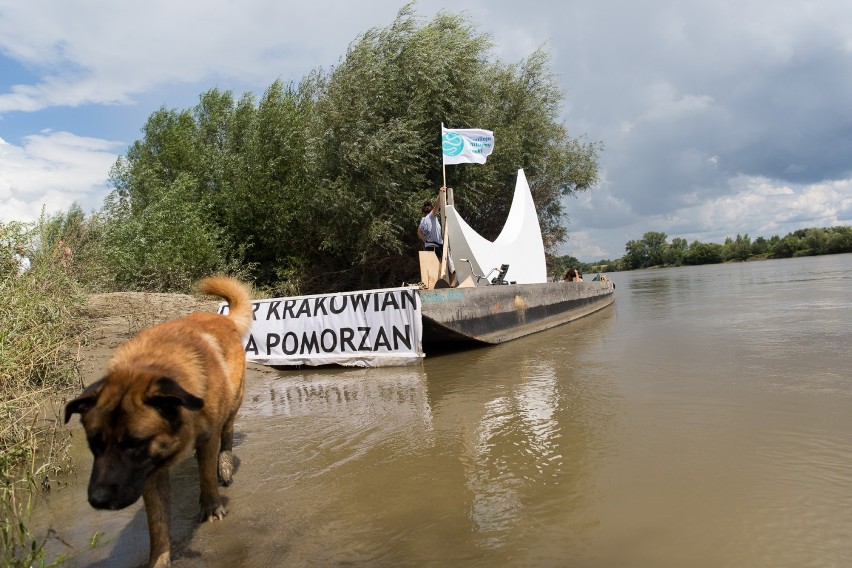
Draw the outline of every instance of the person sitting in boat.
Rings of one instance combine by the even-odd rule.
[[[571,282],[573,281],[582,282],[583,280],[578,271],[574,268],[570,268],[566,273],[565,278],[564,276],[564,281]]]
[[[422,218],[418,227],[417,233],[426,251],[434,251],[440,260],[443,256],[443,238],[441,225],[438,216],[441,205],[441,194],[446,192],[446,187],[441,187],[439,193],[434,202],[425,201],[422,207]]]

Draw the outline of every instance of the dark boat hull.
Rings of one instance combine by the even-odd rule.
[[[570,322],[606,307],[614,301],[614,285],[611,281],[563,282],[536,284],[500,285],[471,288],[456,288],[421,291],[424,347],[446,347],[466,344],[497,344]]]

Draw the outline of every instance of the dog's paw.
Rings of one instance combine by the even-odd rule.
[[[170,555],[169,551],[165,551],[156,558],[151,558],[148,565],[151,568],[171,568]]]
[[[232,451],[224,451],[219,454],[218,465],[218,478],[220,484],[227,487],[232,483],[234,471],[234,456]]]
[[[198,517],[198,522],[201,523],[208,521],[223,520],[227,513],[226,509],[221,505],[208,508],[202,508]]]

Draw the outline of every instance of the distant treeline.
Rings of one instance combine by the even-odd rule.
[[[591,263],[582,263],[570,255],[558,258],[559,266],[574,266],[589,272],[630,270],[653,267],[710,264],[731,261],[744,261],[754,259],[779,258],[845,253],[852,253],[852,226],[835,227],[799,229],[782,237],[776,235],[769,238],[758,237],[752,240],[748,234],[743,235],[737,234],[736,238],[727,238],[723,244],[694,241],[690,244],[684,238],[673,238],[670,243],[666,234],[662,232],[646,232],[641,240],[631,240],[625,245],[626,255],[614,260],[602,260]]]
[[[537,51],[516,65],[493,60],[489,37],[476,31],[465,16],[442,12],[430,21],[419,21],[409,3],[388,28],[369,30],[353,42],[339,64],[328,71],[316,70],[296,84],[273,83],[258,101],[250,92],[240,97],[215,89],[202,94],[196,108],[182,110],[162,108],[152,114],[142,129],[143,135],[114,166],[110,179],[115,188],[100,211],[85,215],[78,207],[48,220],[53,241],[61,239],[74,250],[74,272],[91,289],[185,291],[200,278],[216,271],[239,275],[281,295],[374,288],[419,282],[417,227],[423,202],[435,198],[442,183],[441,123],[452,128],[479,127],[495,131],[496,147],[486,164],[447,166],[447,185],[454,187],[457,209],[484,238],[496,239],[509,212],[518,168],[523,168],[530,182],[547,251],[551,253],[566,239],[564,198],[597,184],[599,144],[570,136],[560,117],[564,97],[545,51]]]

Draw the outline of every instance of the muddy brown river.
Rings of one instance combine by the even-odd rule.
[[[610,274],[617,286],[615,305],[580,321],[500,346],[427,357],[422,365],[379,369],[336,368],[280,370],[250,365],[245,399],[237,424],[236,452],[239,462],[234,484],[222,490],[230,514],[223,521],[197,525],[197,468],[191,459],[173,473],[173,557],[175,567],[238,566],[404,566],[751,567],[828,567],[852,564],[852,254],[820,257]],[[72,420],[77,481],[51,493],[35,512],[38,525],[55,531],[47,544],[49,553],[66,555],[66,566],[134,567],[147,561],[148,538],[142,502],[118,512],[94,511],[85,500],[90,462],[78,418]]]

